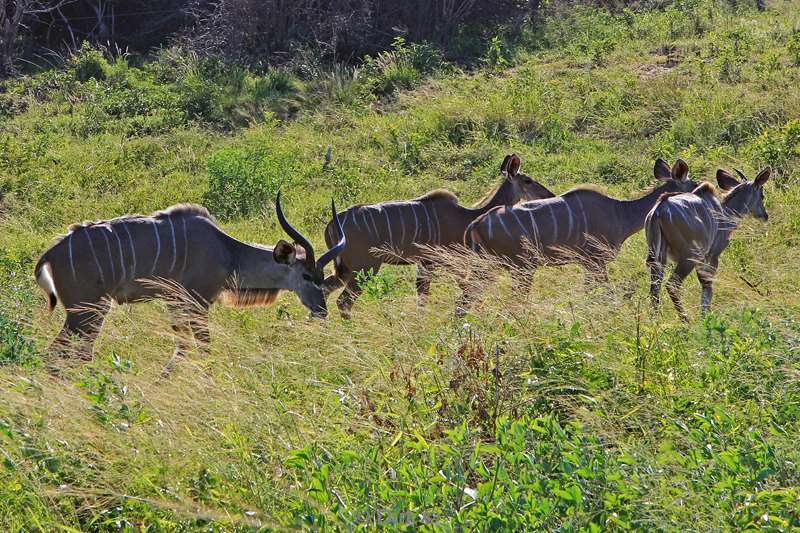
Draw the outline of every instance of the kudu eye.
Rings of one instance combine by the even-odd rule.
[[[309,274],[307,273],[303,273],[302,276],[304,280],[309,281],[313,281],[313,277]]]

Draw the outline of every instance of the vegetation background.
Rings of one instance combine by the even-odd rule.
[[[404,32],[346,59],[299,41],[272,55],[229,56],[223,45],[201,40],[208,15],[150,55],[96,43],[51,56],[54,66],[16,64],[23,74],[3,81],[0,100],[0,529],[7,531],[239,531],[301,529],[332,530],[556,530],[783,531],[800,528],[800,333],[798,287],[800,108],[800,1],[775,0],[761,12],[754,4],[683,0],[631,7],[574,5],[518,6],[512,16],[472,30],[465,21],[446,42]],[[282,236],[271,210],[275,192],[284,191],[288,216],[320,246],[330,197],[340,205],[412,197],[434,188],[449,187],[469,205],[496,184],[503,154],[521,153],[524,170],[558,193],[588,181],[626,198],[652,184],[653,159],[684,157],[695,180],[711,179],[717,167],[741,167],[749,176],[768,163],[778,171],[767,187],[769,225],[747,221],[723,256],[712,315],[697,317],[697,281],[686,284],[694,319],[684,326],[669,306],[649,317],[643,235],[632,237],[612,267],[610,286],[585,290],[578,268],[541,269],[529,295],[511,294],[506,278],[466,320],[454,320],[454,273],[440,273],[428,307],[416,308],[412,268],[388,268],[367,278],[352,320],[311,321],[292,294],[266,310],[213,309],[211,353],[182,363],[165,382],[157,377],[171,350],[171,333],[161,303],[115,308],[99,340],[94,361],[52,377],[45,345],[60,328],[63,310],[50,315],[31,275],[36,258],[71,222],[158,210],[176,202],[202,202],[237,238],[271,244]]]

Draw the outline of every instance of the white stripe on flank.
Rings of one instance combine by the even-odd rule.
[[[439,222],[437,210],[432,205],[431,212],[433,213],[433,217],[436,228],[434,242],[435,245],[441,243],[441,227]]]
[[[105,289],[105,284],[103,272],[99,260],[97,256],[90,236],[89,235],[89,228],[85,228],[84,233],[86,237],[96,265],[100,276],[101,283]]]
[[[104,225],[100,226],[101,232],[104,238],[107,247],[108,255],[109,260],[111,268],[111,277],[112,275],[111,282],[112,284],[116,282],[116,276],[115,267],[113,259],[113,255],[111,251],[110,242],[106,233],[101,230],[108,227],[104,224]]]
[[[392,226],[389,218],[388,211],[384,206],[380,209],[383,211],[387,224],[387,226],[389,234],[389,243],[390,247],[394,248],[393,235]]]
[[[182,228],[183,228],[184,250],[184,257],[182,267],[179,275],[182,276],[186,270],[188,258],[188,252],[189,248],[188,243],[188,236],[187,231],[186,214],[181,218],[183,223]]]
[[[121,240],[117,232],[113,231],[113,226],[110,226],[113,234],[117,240],[119,256],[120,256],[121,276],[120,281],[123,282],[126,280],[127,276],[126,268],[125,266],[123,249],[122,245]]]
[[[377,225],[375,221],[375,217],[373,213],[371,208],[368,208],[368,211],[370,218],[371,223],[374,230],[375,236],[378,239],[380,239],[380,234]]]
[[[351,213],[351,209],[346,209],[348,210],[345,210],[343,219],[340,220],[342,225],[343,233],[346,226],[349,217]],[[335,221],[332,221],[332,225],[335,225]],[[334,230],[331,232],[335,234]]]
[[[555,213],[553,206],[553,202],[547,202],[547,203],[553,224],[553,238],[552,242],[555,244],[558,244],[558,220]]]
[[[130,231],[126,222],[121,223],[125,229],[128,236],[131,250],[132,259],[131,276],[131,280],[134,280],[136,276],[136,256],[134,242],[132,235]]]
[[[568,242],[571,238],[573,230],[573,216],[571,207],[567,201],[563,199],[564,204],[567,209],[568,219],[568,232],[564,242]]]
[[[156,220],[151,220],[151,223],[154,229],[156,240],[156,255],[150,273],[151,276],[155,271],[160,255],[161,244],[160,243],[160,237]]]
[[[507,208],[507,212],[510,212],[519,226],[521,228],[524,235],[530,235],[530,232],[528,228],[523,225],[517,214],[515,209],[511,208]]]
[[[358,220],[358,215],[360,214],[363,220],[363,224],[368,235],[372,235],[372,231],[367,220],[366,216],[366,212],[363,207],[358,209],[358,211],[354,212],[353,219],[354,217],[354,221],[359,229],[360,231],[362,224]]]
[[[492,219],[492,215],[491,213],[486,216],[486,218],[488,226],[487,228],[488,236],[488,241],[492,241],[493,240]]]
[[[173,272],[176,264],[177,256],[176,238],[175,234],[174,225],[171,216],[166,216],[169,223],[171,231],[172,242],[173,252],[173,256],[169,272],[171,275]]]
[[[418,216],[416,210],[416,203],[411,203],[411,209],[414,216],[414,234],[412,240],[412,244],[416,242],[418,237],[419,229],[419,223]]]
[[[74,266],[73,257],[72,239],[75,232],[70,231],[68,238],[68,253],[73,280],[76,280],[76,271]]]
[[[502,227],[506,233],[509,237],[513,238],[512,234],[511,233],[505,223],[501,214],[497,213],[497,217]],[[511,209],[507,208],[507,211]]]
[[[420,201],[420,205],[421,205],[425,214],[426,220],[426,226],[428,235],[427,242],[431,242],[433,239],[432,230],[430,222],[430,216],[426,204]]]
[[[536,241],[535,243],[537,248],[541,250],[543,246],[537,224],[536,223],[534,215],[534,209],[528,209],[528,212],[533,232],[534,237]]]

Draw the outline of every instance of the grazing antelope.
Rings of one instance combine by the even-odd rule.
[[[668,256],[675,262],[676,266],[667,283],[667,290],[679,314],[684,321],[689,321],[680,300],[679,289],[685,277],[695,270],[702,287],[701,313],[705,314],[709,309],[712,298],[712,284],[718,265],[719,257],[729,244],[732,233],[748,213],[765,222],[769,219],[763,202],[764,198],[763,186],[770,176],[772,170],[768,167],[759,173],[755,180],[749,182],[741,171],[736,170],[743,181],[738,180],[725,170],[719,169],[716,176],[719,187],[727,192],[720,202],[711,183],[703,183],[690,194],[678,194],[664,195],[648,214],[645,225],[648,248],[647,262],[651,273],[651,302],[654,309],[658,307],[660,289]]]
[[[209,342],[207,310],[210,304],[218,300],[237,306],[268,305],[275,300],[280,290],[293,290],[313,315],[323,317],[327,314],[325,298],[320,286],[324,278],[324,266],[336,257],[347,243],[333,203],[332,212],[340,239],[316,262],[311,244],[285,220],[278,194],[276,210],[281,226],[298,245],[280,239],[274,248],[243,243],[224,233],[206,209],[197,205],[177,205],[149,216],[127,216],[111,220],[71,225],[66,236],[61,238],[40,257],[34,272],[37,283],[48,295],[50,312],[60,299],[67,312],[65,324],[51,347],[63,355],[73,352],[85,359],[91,359],[93,344],[113,300],[120,304],[170,296],[168,285],[182,287],[189,300],[180,303],[168,302],[175,332],[194,336],[202,345]],[[186,348],[179,340],[173,360]]]
[[[643,228],[646,215],[663,193],[691,191],[697,185],[688,178],[688,165],[680,159],[670,168],[664,160],[658,158],[654,167],[654,176],[663,183],[636,200],[618,200],[591,188],[579,187],[557,197],[495,208],[474,220],[464,232],[464,245],[476,252],[492,254],[504,259],[508,264],[528,272],[514,279],[518,293],[527,294],[531,284],[533,271],[536,267],[546,264],[560,265],[570,263],[580,263],[586,268],[590,278],[600,281],[607,281],[607,265],[618,253],[625,240]],[[473,297],[465,282],[462,286],[463,293],[456,314],[463,314]]]
[[[503,182],[485,197],[491,197],[478,208],[467,208],[459,205],[457,198],[447,190],[436,190],[414,200],[352,206],[340,214],[348,243],[341,255],[335,259],[335,274],[325,280],[326,291],[331,292],[345,284],[345,289],[338,299],[337,304],[343,317],[349,317],[351,308],[361,292],[357,282],[357,273],[364,273],[372,269],[376,272],[384,263],[398,265],[418,263],[416,286],[420,304],[424,303],[430,289],[431,273],[436,264],[425,252],[425,247],[432,246],[446,247],[462,243],[464,229],[471,221],[494,207],[513,204],[520,201],[554,197],[553,193],[530,177],[520,172],[521,160],[515,153],[505,157],[501,167]],[[330,223],[325,232],[326,242],[330,245],[335,239],[334,227]],[[389,257],[384,253],[374,253],[372,249],[390,248],[394,253]]]

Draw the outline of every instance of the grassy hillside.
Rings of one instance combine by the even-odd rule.
[[[301,57],[293,68],[254,73],[170,52],[139,67],[84,48],[66,69],[8,83],[0,99],[0,525],[3,531],[241,531],[278,529],[569,530],[633,529],[691,531],[800,528],[800,324],[798,316],[800,193],[796,176],[800,151],[800,1],[773,1],[766,12],[689,0],[660,11],[616,14],[578,7],[489,43],[480,69],[463,72],[427,46],[403,44],[357,68],[327,68]],[[578,267],[541,269],[528,296],[511,293],[507,277],[465,321],[452,318],[456,292],[451,275],[440,273],[427,308],[416,308],[412,268],[387,269],[369,280],[351,320],[310,321],[294,295],[284,294],[273,308],[249,310],[213,308],[211,353],[182,363],[167,381],[158,378],[173,343],[162,303],[114,308],[98,342],[94,362],[50,375],[45,347],[60,328],[64,310],[49,315],[31,276],[36,257],[72,222],[161,209],[173,202],[206,203],[227,231],[244,240],[271,243],[282,237],[270,205],[280,186],[289,218],[320,244],[331,196],[341,205],[409,197],[444,186],[471,204],[497,183],[502,156],[519,152],[526,172],[558,192],[588,181],[626,198],[652,184],[653,159],[684,157],[695,180],[711,179],[717,167],[738,167],[751,176],[768,163],[778,170],[766,189],[769,225],[747,220],[722,258],[712,315],[698,318],[699,286],[693,277],[685,286],[693,322],[683,326],[670,306],[649,317],[643,235],[632,237],[611,269],[610,286],[586,290]],[[333,161],[323,166],[328,145]]]

